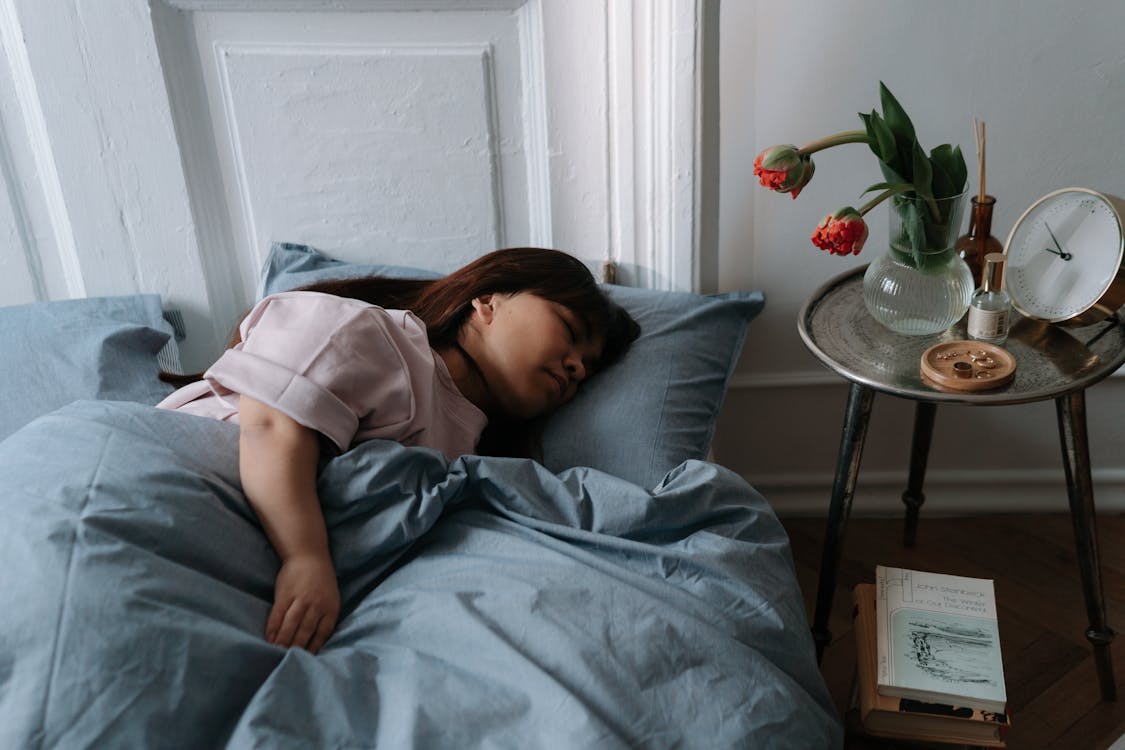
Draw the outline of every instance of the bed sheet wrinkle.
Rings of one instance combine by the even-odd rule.
[[[644,736],[644,717],[650,716],[649,700],[654,704],[675,706],[683,690],[676,683],[677,679],[691,676],[691,665],[715,659],[712,651],[717,640],[712,636],[704,636],[702,631],[712,626],[711,622],[693,622],[696,630],[680,639],[682,643],[694,648],[694,654],[689,650],[689,656],[678,660],[665,657],[663,646],[669,644],[666,633],[658,630],[663,624],[658,620],[649,633],[646,618],[636,616],[648,606],[649,598],[642,599],[642,604],[623,602],[620,591],[628,595],[629,589],[610,586],[595,592],[611,599],[614,616],[610,621],[618,625],[620,632],[609,646],[615,649],[586,658],[581,646],[583,639],[576,637],[557,638],[549,632],[545,633],[541,622],[536,643],[555,640],[580,645],[568,661],[550,664],[549,668],[554,671],[570,671],[570,688],[574,693],[582,690],[585,683],[615,686],[612,699],[603,696],[602,700],[617,706],[626,695],[633,702],[622,714],[637,717],[640,727],[625,729],[629,741],[622,744],[635,746],[638,737]],[[415,589],[417,580],[434,581],[439,577],[426,572],[425,567],[434,563],[438,571],[443,570],[443,562],[451,556],[448,546],[440,544],[440,538],[448,534],[451,525],[462,525],[472,522],[484,531],[519,534],[521,529],[507,520],[480,514],[461,513],[443,520],[435,530],[423,554],[408,567],[398,571],[390,577],[384,587]],[[574,570],[565,566],[565,558],[545,563],[544,570],[526,570],[527,581],[525,588],[530,592],[536,582],[540,588],[552,590],[557,582],[543,579],[550,575],[544,571],[557,570],[554,576],[562,578],[562,586],[574,586],[572,579],[587,580],[576,576]],[[715,721],[726,710],[735,711],[740,699],[734,700],[716,712],[717,697],[712,693],[706,705],[707,710],[697,709],[697,714]],[[498,545],[493,541],[477,538],[474,545],[466,548],[464,536],[459,536],[458,548],[464,554],[476,552],[477,548],[494,549]],[[726,696],[743,695],[753,687],[750,683],[742,680],[734,690],[729,678],[718,680],[727,687]],[[723,641],[736,650],[729,654],[748,654],[752,649],[728,634]],[[505,607],[502,602],[491,608],[499,613],[509,613],[509,617],[518,615],[520,608],[515,605]],[[568,623],[573,632],[575,624],[585,622],[581,617],[567,619],[561,616],[552,620]],[[501,574],[488,566],[477,572],[478,579]],[[636,651],[631,664],[621,660],[622,654],[631,647]],[[447,583],[452,590],[464,590],[464,583],[454,580]],[[650,664],[660,677],[642,672],[647,659]],[[501,564],[491,556],[475,555],[484,563]],[[505,588],[510,600],[512,591],[519,592],[524,588],[509,585]],[[590,627],[599,628],[602,620],[590,620]],[[638,677],[642,673],[648,683],[647,691]],[[669,715],[682,715],[684,707],[679,711],[670,711]],[[607,658],[609,653],[617,654],[617,659]],[[464,634],[458,632],[458,640],[464,640]],[[638,701],[636,696],[643,696],[644,700]],[[661,694],[662,685],[668,686]],[[535,542],[531,536],[529,546]],[[584,657],[576,660],[572,656]],[[521,626],[519,632],[527,629]]]
[[[80,537],[80,527],[74,527],[71,539],[72,543],[69,547],[61,589],[58,599],[60,605],[54,625],[51,643],[50,669],[45,688],[43,705],[40,713],[42,717],[40,725],[45,728],[51,726],[50,714],[53,703],[52,696],[58,687],[64,629],[70,609],[68,605],[70,598],[68,594],[72,586],[76,570],[75,561],[77,554],[77,541]],[[88,472],[88,479],[76,482],[71,494],[81,496],[69,498],[79,502],[70,510],[80,517],[84,514],[90,498],[89,491],[96,483],[103,466],[103,460],[108,451],[113,432],[103,430],[99,436],[101,440],[97,456]],[[49,739],[48,733],[44,731],[44,739]]]
[[[0,565],[23,589],[0,581],[0,644],[13,647],[11,668],[0,666],[0,748],[63,736],[74,746],[153,746],[166,737],[209,748],[288,747],[550,748],[840,746],[841,731],[818,668],[784,534],[764,499],[737,477],[699,461],[682,466],[654,492],[585,468],[554,475],[532,461],[467,456],[450,463],[434,452],[373,440],[325,462],[318,481],[347,610],[319,656],[270,646],[262,636],[277,561],[260,527],[242,515],[237,480],[237,426],[138,405],[85,402],[33,423],[0,444],[0,515],[14,520],[0,535],[29,541],[0,545]],[[65,605],[71,613],[59,620],[55,643],[45,626]],[[47,445],[53,450],[49,473],[36,460]],[[46,696],[47,674],[52,663],[60,679]],[[83,526],[86,540],[64,533]],[[44,710],[29,719],[28,705]],[[22,591],[29,606],[15,606]]]
[[[318,488],[330,533],[333,558],[341,587],[342,612],[347,615],[397,564],[404,553],[436,523],[446,507],[460,503],[466,475],[455,464],[451,467],[438,450],[406,447],[392,441],[370,440],[327,462],[319,473]]]
[[[726,538],[707,531],[698,531],[677,544],[669,545],[669,554],[656,556],[656,560],[660,575],[671,583],[691,589],[706,588],[715,605],[724,615],[742,620],[773,614],[773,622],[779,625],[788,620],[800,619],[803,613],[789,612],[783,618],[776,609],[786,604],[790,598],[765,596],[747,597],[734,586],[723,586],[727,579],[722,573],[738,566],[752,564],[750,556],[738,557],[731,552]],[[756,546],[759,554],[767,550],[778,560],[776,567],[762,566],[755,572],[758,586],[767,591],[783,592],[795,571],[784,553],[787,547],[781,544],[762,543]],[[726,594],[725,601],[715,594]],[[785,575],[778,575],[779,570],[785,571]]]
[[[185,413],[173,420],[154,419],[150,409],[130,409],[118,413],[116,424],[119,430],[126,430],[133,438],[149,447],[156,447],[175,455],[176,462],[152,460],[144,467],[157,486],[173,488],[176,492],[186,488],[198,488],[201,499],[218,500],[225,509],[260,529],[260,522],[243,494],[238,466],[239,427],[237,423],[215,420],[214,418]],[[203,431],[209,439],[197,440],[194,436]],[[155,507],[161,503],[157,499],[146,507]],[[92,413],[82,421],[92,422]],[[182,450],[185,441],[191,450]]]
[[[374,743],[366,738],[375,738],[384,710],[380,694],[373,690],[357,689],[367,687],[381,670],[381,660],[367,652],[326,649],[315,656],[301,649],[278,650],[283,653],[276,668],[265,678],[241,714],[226,743],[226,748],[263,747],[374,747]]]
[[[70,557],[66,592],[41,587],[25,598],[35,606],[59,606],[82,613],[59,621],[60,635],[48,645],[42,635],[23,639],[20,657],[26,664],[47,645],[55,648],[51,688],[41,724],[48,744],[65,731],[70,746],[97,746],[92,739],[112,732],[119,746],[154,746],[175,715],[195,722],[208,705],[197,698],[201,688],[211,688],[214,668],[229,656],[229,664],[218,669],[217,682],[225,686],[223,699],[238,706],[239,685],[266,674],[280,656],[260,658],[269,648],[260,636],[276,566],[267,555],[247,561],[244,547],[235,546],[212,564],[223,580],[222,586],[198,569],[222,544],[206,549],[214,534],[234,521],[256,542],[262,533],[205,489],[185,496],[184,486],[231,486],[220,478],[203,481],[187,470],[173,480],[161,463],[169,454],[168,441],[195,458],[214,450],[215,430],[184,445],[173,430],[154,441],[149,430],[134,430],[139,414],[160,421],[159,411],[149,407],[86,403],[31,424],[0,449],[0,477],[6,490],[16,484],[27,489],[27,503],[13,503],[11,494],[0,494],[1,510],[26,532],[36,527],[19,519],[19,514],[52,515],[57,528],[68,532],[54,535]],[[41,549],[19,551],[4,546],[4,567],[20,571],[61,570],[49,564]],[[21,720],[0,721],[0,745],[18,747],[31,728],[24,713],[0,708],[0,716]],[[53,447],[51,473],[22,470],[16,464],[34,464],[44,443]],[[10,634],[26,622],[3,610],[1,633]],[[28,692],[24,686],[0,685],[0,704]],[[114,409],[120,418],[109,431],[91,415]],[[164,527],[166,513],[183,512],[184,523],[170,525],[166,534],[153,533],[153,527]],[[146,707],[118,720],[114,707],[139,702]],[[264,598],[240,593],[253,584],[257,575]],[[155,499],[140,491],[144,483],[154,484]],[[159,733],[146,742],[143,733],[150,724]],[[259,616],[247,615],[248,605],[258,603]],[[210,420],[194,420],[196,425],[219,425]],[[153,592],[164,601],[145,600]],[[5,611],[13,600],[5,597]]]
[[[586,727],[580,736],[585,737],[593,720],[598,727],[606,719],[589,715],[590,705],[580,697],[590,691],[581,686],[558,680],[560,654],[527,650],[531,645],[548,643],[553,639],[540,622],[526,618],[542,588],[555,588],[555,582],[541,580],[533,570],[520,580],[507,579],[504,595],[473,589],[489,576],[488,571],[505,564],[504,556],[495,554],[495,539],[476,538],[470,550],[464,550],[462,545],[427,544],[423,567],[436,560],[440,574],[435,577],[413,564],[397,571],[372,596],[384,603],[416,602],[409,613],[398,611],[387,613],[393,621],[415,616],[389,634],[383,633],[365,642],[369,648],[386,648],[391,640],[401,647],[422,650],[434,659],[451,666],[472,683],[460,708],[468,715],[477,716],[487,695],[498,692],[528,696],[522,703],[538,705],[544,701],[568,703],[576,707],[564,722],[551,715],[550,722],[555,740],[577,730],[573,723]],[[443,520],[434,534],[463,541],[465,537]],[[538,726],[547,718],[541,710],[519,721],[524,730]],[[586,680],[586,668],[568,671],[568,680]],[[461,561],[457,557],[468,557],[484,566],[483,570]],[[446,564],[453,560],[458,572],[449,576]],[[442,611],[440,619],[425,618],[425,612]],[[462,614],[459,618],[450,608],[453,602]],[[620,727],[607,734],[620,738]],[[581,742],[554,746],[589,746]],[[528,747],[549,747],[553,745],[530,743]],[[600,736],[607,732],[604,726],[595,733]],[[613,705],[602,701],[594,706]],[[578,654],[566,654],[572,661]],[[461,519],[465,512],[452,517]]]
[[[479,523],[484,528],[503,523],[512,536],[520,536],[533,541],[537,548],[557,552],[561,559],[595,570],[604,580],[620,584],[622,588],[640,591],[686,618],[698,621],[705,627],[716,627],[727,633],[737,620],[719,618],[716,606],[709,598],[689,589],[678,586],[671,580],[662,581],[655,573],[656,563],[670,553],[669,549],[645,545],[626,539],[525,519],[520,523],[507,516],[472,515],[469,511],[454,516],[463,524]],[[745,616],[767,606],[769,601],[759,596],[748,597],[744,591],[741,595],[732,593],[730,598],[742,603],[740,615]],[[725,568],[747,565],[748,561],[731,560]],[[707,588],[709,594],[724,580],[717,577]]]
[[[603,707],[613,705],[612,700],[586,700],[582,698],[603,687],[591,680],[586,680],[585,684],[575,685],[564,676],[567,672],[561,669],[555,654],[535,652],[527,636],[531,624],[523,621],[516,628],[492,615],[489,607],[478,605],[485,596],[483,592],[470,597],[458,596],[466,613],[470,618],[481,626],[481,632],[500,642],[499,648],[492,650],[505,655],[504,662],[496,665],[512,675],[511,680],[514,685],[526,686],[531,681],[536,681],[538,689],[543,689],[546,682],[549,690],[569,697],[569,702],[579,705],[583,715],[600,724],[620,737],[625,736],[619,727],[620,721]],[[583,656],[581,647],[576,654],[567,654],[570,658]]]
[[[483,715],[487,716],[486,725],[501,722],[512,723],[522,720],[530,711],[531,703],[525,687],[503,676],[468,667],[455,651],[441,651],[447,644],[428,643],[424,640],[392,634],[359,642],[357,649],[374,657],[384,673],[393,677],[387,680],[392,685],[395,696],[411,705],[425,706],[427,701],[434,696],[473,696],[473,716],[479,719]]]

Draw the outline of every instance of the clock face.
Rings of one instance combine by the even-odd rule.
[[[1025,315],[1053,322],[1064,321],[1081,313],[1098,301],[1113,281],[1121,262],[1123,249],[1122,228],[1113,206],[1098,194],[1079,189],[1068,189],[1049,194],[1032,206],[1017,223],[1009,238],[1006,250],[1005,285],[1017,308]]]

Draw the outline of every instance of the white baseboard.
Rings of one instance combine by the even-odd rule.
[[[922,513],[930,516],[977,515],[1004,513],[1068,513],[1069,509],[1065,480],[1060,470],[1042,469],[977,472],[952,470],[928,470],[924,487],[925,502]],[[778,514],[784,516],[826,515],[834,477],[826,475],[773,475],[744,478],[764,495]],[[861,472],[858,481],[851,512],[851,517],[900,515],[905,509],[900,497],[906,486],[906,472]],[[1125,513],[1125,469],[1093,470],[1094,501],[1096,510],[1101,513]]]
[[[728,390],[758,390],[834,386],[848,386],[848,381],[836,374],[824,368],[768,372],[740,372],[733,375],[728,382]],[[1110,378],[1125,378],[1125,365],[1109,375]]]

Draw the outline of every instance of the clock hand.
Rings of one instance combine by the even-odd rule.
[[[1046,248],[1048,251],[1058,255],[1064,260],[1068,261],[1072,258],[1071,254],[1063,250],[1060,244],[1047,223],[1044,220],[1044,224],[1058,252]]]

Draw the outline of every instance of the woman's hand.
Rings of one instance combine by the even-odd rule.
[[[269,642],[284,647],[300,646],[315,654],[333,632],[339,612],[340,598],[334,570],[330,558],[320,555],[297,555],[284,560],[275,582],[274,603],[267,622],[266,637]]]
[[[240,434],[240,475],[244,491],[282,562],[275,584],[274,603],[267,621],[266,638],[272,643],[283,646],[299,646],[316,653],[331,634],[339,613],[339,593],[329,549],[327,532],[316,491],[316,470],[319,451],[317,434],[280,411],[242,395],[239,404]]]

